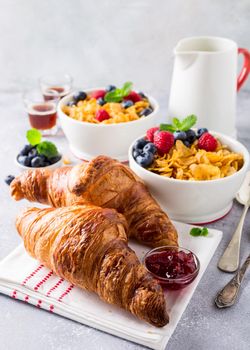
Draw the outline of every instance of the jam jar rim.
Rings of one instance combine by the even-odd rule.
[[[196,254],[189,249],[180,246],[164,245],[165,246],[160,246],[152,249],[147,252],[144,256],[142,260],[142,262],[147,271],[154,277],[159,280],[163,282],[167,282],[171,283],[172,282],[177,283],[186,282],[195,277],[198,275],[200,268],[200,261]],[[196,264],[196,269],[192,273],[182,277],[178,278],[176,278],[162,277],[154,273],[148,269],[145,262],[147,257],[153,253],[156,252],[164,251],[164,248],[170,249],[171,248],[176,248],[179,250],[177,251],[183,250],[186,252],[190,253],[194,256]]]

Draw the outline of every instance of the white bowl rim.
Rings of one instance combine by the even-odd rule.
[[[148,116],[140,118],[136,120],[125,122],[106,124],[101,124],[103,123],[98,124],[82,121],[81,121],[71,118],[65,114],[62,110],[62,105],[66,103],[64,101],[69,99],[76,92],[80,90],[75,90],[73,91],[72,91],[61,99],[58,104],[57,109],[59,113],[59,117],[64,117],[79,125],[87,125],[90,127],[104,127],[102,128],[109,127],[120,127],[126,125],[134,125],[134,123],[142,123],[146,119],[150,119],[155,116],[155,115],[159,110],[159,104],[155,98],[148,94],[146,94],[151,104],[152,101],[153,108],[154,106],[153,112],[148,115]],[[98,90],[102,90],[106,89],[102,87],[97,87],[95,88],[83,89],[83,91],[88,93],[91,92]]]
[[[19,163],[17,159],[18,157],[17,155],[15,158],[15,162],[18,167],[23,169],[26,170],[44,169],[53,169],[51,168],[55,167],[61,163],[62,165],[62,161],[63,157],[61,153],[60,152],[61,157],[58,161],[54,163],[44,167],[33,167],[35,168],[31,167],[25,166]]]
[[[129,148],[129,152],[128,157],[129,155],[129,161],[131,161],[139,167],[146,174],[150,173],[155,179],[159,179],[159,175],[163,181],[176,183],[191,184],[208,184],[213,183],[230,181],[230,178],[237,176],[248,168],[249,162],[249,153],[247,149],[242,143],[235,139],[225,134],[213,131],[208,132],[220,139],[220,137],[227,139],[231,143],[233,143],[240,147],[242,150],[244,161],[244,163],[241,169],[235,173],[226,177],[217,179],[209,180],[184,180],[172,178],[165,177],[158,174],[152,172],[142,167],[138,164],[136,162],[132,154],[133,145],[137,140],[145,137],[145,135],[142,136],[133,141]]]

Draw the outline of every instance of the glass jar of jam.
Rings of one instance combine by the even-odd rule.
[[[189,250],[181,247],[167,246],[163,246],[154,249],[148,252],[144,257],[143,262],[146,268],[160,283],[164,288],[169,289],[176,290],[181,289],[185,287],[189,284],[197,277],[200,267],[200,263],[198,257],[193,253]]]

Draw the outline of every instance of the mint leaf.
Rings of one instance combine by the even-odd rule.
[[[201,234],[203,236],[207,236],[209,232],[208,233],[208,228],[204,227],[203,229],[202,227]]]
[[[104,98],[105,102],[121,102],[123,98],[123,96],[119,89],[119,91],[117,91],[118,89],[113,91],[112,91],[105,94]]]
[[[190,129],[197,121],[197,117],[195,115],[192,115],[188,116],[181,121],[181,125],[179,129],[179,130],[184,131],[186,131]]]
[[[205,226],[204,228],[195,227],[190,230],[190,235],[195,236],[193,237],[202,236],[207,236],[208,234],[208,230]]]
[[[122,88],[123,96],[124,97],[128,95],[129,95],[130,91],[131,92],[133,84],[132,82],[125,82]]]
[[[43,155],[49,158],[51,158],[57,156],[59,154],[56,145],[49,141],[44,141],[40,143],[39,143],[36,148],[37,148],[38,154]]]
[[[116,89],[105,94],[104,98],[105,102],[121,102],[123,99],[125,97],[131,92],[132,86],[133,85],[132,82],[126,82],[121,89],[117,88]]]
[[[182,122],[177,118],[173,118],[172,120],[172,124],[176,130],[180,130],[181,126],[182,126]]]
[[[26,133],[26,137],[30,145],[34,146],[40,143],[42,138],[42,136],[39,130],[38,130],[34,128],[29,130]]]
[[[172,133],[176,131],[177,129],[171,124],[160,124],[160,131],[168,131]]]

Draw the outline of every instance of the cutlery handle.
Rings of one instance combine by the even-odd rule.
[[[247,269],[250,264],[250,254],[240,269],[237,273],[229,282],[217,295],[215,299],[215,302],[218,308],[223,308],[232,306],[235,302],[245,273]]]
[[[248,210],[249,206],[245,205],[239,222],[235,232],[229,244],[224,253],[220,259],[218,265],[219,269],[220,269],[227,272],[233,272],[237,270],[239,266],[240,245],[243,226],[246,214]]]

